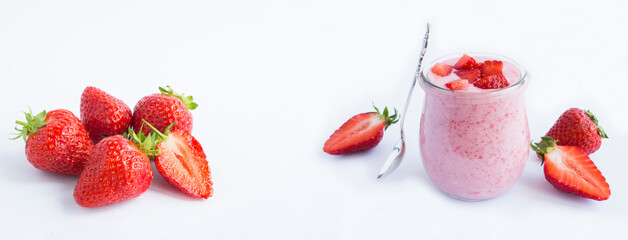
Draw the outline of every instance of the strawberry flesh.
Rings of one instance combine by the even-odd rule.
[[[370,149],[376,146],[381,140],[383,138],[384,128],[386,121],[378,116],[376,113],[362,113],[353,117],[346,122],[337,130],[333,134],[326,142],[324,146],[324,151],[332,155],[349,154]]]
[[[434,65],[431,70],[433,73],[438,75],[442,77],[446,76],[450,74],[452,70],[452,67],[443,63],[438,63]]]
[[[456,75],[462,79],[467,79],[468,81],[468,83],[472,84],[480,78],[481,74],[480,70],[476,69],[467,69],[465,70],[457,70],[455,73]]]
[[[610,198],[610,188],[605,178],[598,169],[585,152],[574,146],[556,146],[554,150],[544,155],[544,171],[546,179],[557,189],[561,191],[574,194],[583,197],[600,201]]]
[[[457,80],[450,82],[446,83],[445,86],[454,91],[466,89],[465,88],[469,85],[469,81],[466,79],[459,79],[461,80]]]
[[[156,166],[160,174],[171,184],[189,195],[200,198],[207,198],[213,196],[213,184],[211,180],[211,173],[206,156],[199,142],[190,134],[184,131],[179,131],[170,133],[164,142],[160,143],[157,147],[161,150],[161,154],[157,155],[155,159]]]
[[[399,119],[396,108],[394,114],[389,116],[388,108],[386,108],[380,113],[379,109],[375,107],[376,112],[361,113],[354,116],[344,123],[340,128],[335,131],[325,143],[323,148],[324,152],[334,155],[349,154],[374,148],[382,140],[384,131],[391,125],[396,123]]]
[[[502,74],[503,64],[503,62],[498,60],[488,60],[479,65],[479,69],[481,72],[481,77],[486,77],[486,76]]]

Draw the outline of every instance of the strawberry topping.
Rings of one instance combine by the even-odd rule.
[[[510,85],[503,74],[498,74],[496,75],[492,75],[485,77],[484,77],[477,81],[473,83],[473,85],[479,88],[486,89],[495,89],[504,88]]]
[[[432,72],[442,77],[446,76],[450,74],[452,70],[452,67],[443,63],[436,63],[431,69]]]
[[[461,80],[457,80],[450,82],[446,83],[445,86],[454,91],[466,89],[465,88],[469,85],[469,81],[466,79],[459,79]]]
[[[468,83],[472,84],[477,80],[480,78],[481,74],[480,70],[476,69],[468,69],[464,70],[457,70],[455,73],[456,75],[462,79],[467,79],[468,81]]]
[[[484,77],[492,75],[495,75],[502,74],[503,64],[503,62],[498,60],[488,60],[479,65],[479,69],[481,72],[481,76]]]
[[[465,69],[476,69],[478,68],[478,64],[477,63],[473,58],[466,54],[463,54],[463,55],[456,63],[453,67],[453,68],[458,70]]]

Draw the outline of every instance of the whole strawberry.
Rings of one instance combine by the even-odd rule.
[[[118,135],[123,133],[130,127],[132,119],[132,113],[129,107],[122,101],[95,87],[90,86],[85,88],[81,96],[80,110],[82,122],[94,143],[98,143],[102,139],[108,136]]]
[[[609,199],[611,193],[609,185],[604,177],[587,154],[577,147],[573,146],[562,146],[556,145],[556,141],[550,137],[541,137],[542,141],[531,145],[532,149],[542,158],[544,167],[544,173],[547,181],[557,189],[561,191],[577,195],[581,197],[588,198],[600,201]]]
[[[151,130],[149,127],[143,126],[143,119],[147,121],[157,129],[163,133],[169,125],[176,122],[177,124],[173,127],[172,131],[182,131],[191,132],[193,119],[190,110],[194,110],[198,105],[193,102],[193,96],[186,96],[182,94],[178,94],[171,89],[169,85],[167,89],[159,87],[160,93],[147,96],[141,99],[135,106],[133,113],[133,129],[137,132],[139,132],[141,128],[144,134],[148,134]]]
[[[18,136],[13,139],[21,137],[26,141],[25,151],[27,159],[34,167],[48,172],[78,176],[82,171],[91,151],[93,144],[81,122],[71,111],[60,109],[48,112],[44,111],[34,116],[31,112],[25,114],[27,122],[17,121],[15,122],[23,128],[15,127],[19,132]]]
[[[340,128],[335,131],[325,143],[323,148],[324,152],[334,155],[349,154],[374,148],[382,140],[385,129],[398,121],[398,116],[396,110],[394,115],[388,116],[389,113],[386,107],[381,114],[377,108],[375,108],[376,112],[372,112],[362,113],[354,116],[344,123]]]
[[[82,173],[74,190],[74,199],[80,206],[87,207],[96,207],[108,205],[130,199],[138,196],[146,191],[149,187],[153,176],[149,158],[137,145],[120,135],[116,135],[105,138],[95,145],[83,172]]]
[[[207,199],[213,195],[213,184],[211,180],[211,171],[208,165],[207,158],[200,143],[188,132],[184,131],[170,131],[174,123],[167,127],[166,131],[163,133],[154,128],[151,124],[144,122],[148,127],[154,131],[150,133],[156,140],[151,142],[155,142],[157,152],[154,156],[157,170],[163,176],[165,180],[185,193],[194,197],[203,198]]]
[[[557,145],[566,146],[574,146],[579,148],[587,154],[587,155],[593,153],[599,149],[602,142],[602,138],[609,138],[598,124],[598,120],[590,111],[586,111],[576,108],[570,108],[561,115],[545,136],[550,137],[557,141]]]

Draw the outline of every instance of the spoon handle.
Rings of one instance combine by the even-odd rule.
[[[389,155],[387,159],[379,173],[377,178],[379,179],[389,174],[396,169],[399,165],[405,152],[405,135],[403,130],[405,118],[411,99],[414,88],[420,76],[421,67],[422,61],[426,51],[428,42],[430,25],[431,24],[427,23],[427,29],[423,40],[423,44],[421,50],[418,62],[416,71],[407,97],[401,117],[400,122],[400,132],[401,138],[395,145],[392,152]]]

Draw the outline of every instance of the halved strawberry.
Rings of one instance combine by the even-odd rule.
[[[431,69],[432,72],[442,77],[446,76],[450,74],[452,70],[452,67],[443,63],[436,63]]]
[[[468,69],[464,70],[457,70],[455,73],[456,75],[462,79],[467,79],[468,81],[468,83],[472,84],[477,80],[480,78],[481,74],[480,70],[476,69]]]
[[[600,201],[608,199],[611,193],[610,188],[605,178],[586,153],[574,146],[560,146],[556,145],[556,141],[549,137],[541,137],[542,141],[535,144],[531,144],[532,149],[541,155],[544,161],[544,173],[547,181],[557,189],[561,191]]]
[[[454,91],[458,90],[462,90],[466,88],[469,84],[469,81],[466,79],[459,79],[461,80],[457,80],[450,82],[446,83],[445,86]]]
[[[179,130],[170,132],[172,128],[176,123],[169,125],[163,133],[158,130],[144,119],[143,124],[153,130],[150,134],[156,139],[156,150],[159,152],[148,156],[154,156],[157,169],[167,182],[189,195],[200,198],[207,198],[213,196],[213,184],[211,180],[211,171],[208,165],[207,158],[200,143],[187,131]]]
[[[481,76],[484,77],[492,75],[502,74],[503,64],[503,62],[498,60],[488,60],[479,65],[479,68],[481,72]]]
[[[340,128],[335,131],[325,143],[323,148],[324,152],[334,155],[349,154],[374,148],[380,142],[387,127],[397,122],[398,120],[398,115],[395,108],[395,112],[392,116],[388,116],[389,113],[386,107],[381,114],[375,106],[375,112],[362,113],[354,116],[344,123]]]
[[[473,83],[473,85],[479,88],[486,89],[495,89],[504,88],[510,85],[503,74],[498,74],[496,75],[492,75],[485,77],[484,77],[477,81]]]
[[[465,54],[463,54],[453,67],[453,68],[458,70],[463,69],[476,69],[478,66],[477,62],[471,57],[469,55]]]

